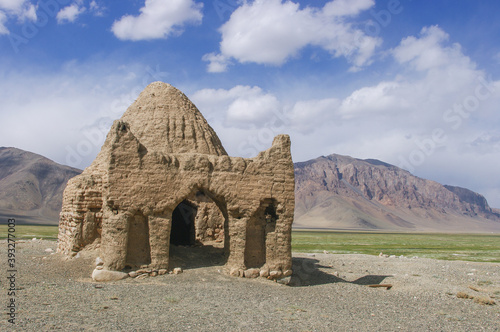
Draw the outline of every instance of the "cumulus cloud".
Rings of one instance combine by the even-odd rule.
[[[343,100],[339,108],[339,114],[345,119],[353,118],[358,116],[377,115],[399,111],[405,109],[409,106],[404,95],[400,94],[401,88],[401,84],[393,81],[391,82],[381,82],[374,86],[361,88],[355,91],[349,96]]]
[[[57,13],[56,17],[58,24],[60,24],[70,22],[74,22],[78,17],[78,16],[86,11],[86,8],[76,3],[73,4],[68,6],[67,6],[62,9]]]
[[[37,16],[36,11],[37,10],[36,6],[32,4],[29,4],[23,8],[21,14],[19,15],[19,19],[22,21],[26,20],[35,21],[37,20]]]
[[[203,61],[207,61],[210,63],[207,67],[207,71],[211,73],[216,73],[225,72],[227,68],[231,63],[230,59],[222,54],[210,53],[209,54],[205,54],[202,58]]]
[[[103,16],[105,8],[94,0],[92,0],[89,5],[89,10],[96,16]]]
[[[437,68],[441,68],[448,65],[450,61],[454,64],[467,67],[471,66],[470,59],[463,54],[459,44],[455,43],[450,46],[441,47],[449,38],[449,35],[437,26],[432,26],[421,29],[420,38],[412,36],[403,39],[399,46],[393,50],[394,58],[400,63],[409,63],[417,70],[422,71]]]
[[[340,101],[335,98],[324,98],[326,99],[312,100],[300,100],[294,103],[290,110],[287,111],[288,118],[289,116],[291,128],[301,133],[308,134],[319,128],[326,124],[328,124],[335,120],[335,114],[339,107]]]
[[[267,93],[257,86],[252,87],[238,85],[228,90],[224,89],[202,89],[193,94],[192,99],[198,106],[209,114],[217,114],[223,117],[225,126],[244,128],[260,126],[269,121],[272,116],[275,112],[281,111],[281,104],[273,94]]]
[[[460,45],[448,43],[448,36],[440,27],[424,27],[418,37],[413,36],[403,39],[399,45],[391,51],[393,57],[401,66],[401,70],[405,75],[396,77],[391,81],[383,81],[375,85],[363,87],[354,91],[346,98],[342,102],[339,113],[344,119],[353,118],[389,116],[394,117],[401,116],[414,118],[411,124],[419,123],[423,125],[428,125],[437,121],[443,121],[442,117],[447,108],[452,107],[455,102],[459,102],[475,91],[479,78],[485,79],[485,74],[476,68],[476,64],[471,61],[461,50]]]
[[[206,89],[198,91],[194,96],[202,111],[209,109],[211,113],[224,120],[216,124],[227,150],[234,155],[252,156],[269,146],[273,135],[285,133],[291,134],[294,160],[301,161],[332,153],[344,154],[362,158],[377,158],[407,169],[419,176],[432,179],[443,183],[467,187],[487,195],[491,205],[500,207],[500,193],[497,166],[498,162],[500,114],[497,107],[500,102],[500,81],[494,81],[466,55],[459,44],[453,42],[448,34],[436,25],[422,29],[417,35],[404,38],[397,46],[388,52],[393,67],[400,73],[369,85],[360,85],[342,97],[335,96],[335,92],[328,88],[323,91],[324,98],[311,99],[301,98],[302,91],[289,91],[285,94],[287,101],[281,100],[274,91],[265,91],[258,87],[239,86],[229,89]],[[253,97],[257,101],[252,108],[244,103]],[[278,131],[274,123],[266,120],[275,118],[281,126]],[[234,122],[228,121],[231,108]],[[279,112],[269,112],[272,107]]]
[[[195,2],[192,0],[173,0],[169,1],[157,0],[146,0],[144,7],[141,8],[139,16],[126,15],[113,23],[112,30],[116,37],[122,40],[131,40],[133,41],[165,38],[174,33],[178,33],[183,26],[187,23],[198,24],[202,21],[202,10],[203,4]]]
[[[0,0],[0,9],[2,9],[12,11],[20,11],[23,7],[27,1],[28,0]]]
[[[252,62],[260,64],[281,65],[291,58],[296,57],[303,48],[309,45],[319,47],[327,51],[334,57],[344,57],[352,64],[355,69],[369,64],[376,47],[381,43],[381,39],[367,36],[362,30],[356,29],[348,19],[373,6],[374,0],[358,0],[354,1],[338,0],[330,1],[321,9],[309,7],[301,9],[299,4],[291,1],[273,0],[257,0],[251,3],[246,2],[232,13],[231,17],[220,29],[222,37],[219,56],[226,58],[233,58],[242,63]],[[209,71],[213,62],[217,63],[219,58],[212,56],[205,59],[210,62]]]
[[[16,18],[19,22],[23,22],[26,20],[37,21],[36,6],[32,4],[27,0],[0,0],[0,34],[9,34],[9,29],[5,26],[9,18]]]

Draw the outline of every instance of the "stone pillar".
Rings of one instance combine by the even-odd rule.
[[[229,237],[230,244],[229,245],[229,256],[227,262],[228,268],[239,268],[244,269],[245,267],[244,261],[245,247],[246,229],[248,218],[236,218],[233,216],[229,215],[228,223]]]
[[[105,268],[111,270],[120,271],[125,267],[127,254],[127,248],[129,224],[129,220],[130,216],[126,213],[114,210],[116,211],[106,211],[103,225],[102,228],[101,250]]]
[[[166,215],[162,216],[148,216],[149,228],[149,236],[151,255],[151,268],[158,269],[168,269],[169,261],[170,236],[172,220],[172,212],[170,212]]]

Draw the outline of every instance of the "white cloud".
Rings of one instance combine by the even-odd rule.
[[[276,97],[272,94],[264,92],[260,87],[254,86],[254,87],[238,85],[228,90],[222,89],[202,89],[193,94],[192,99],[196,105],[210,116],[216,114],[224,119],[224,124],[227,126],[243,128],[260,126],[270,120],[274,112],[281,111],[281,104]]]
[[[21,21],[28,20],[35,21],[37,20],[37,16],[36,12],[37,8],[35,5],[31,4],[27,5],[29,6],[24,7],[20,16],[19,17]]]
[[[80,14],[81,14],[86,11],[86,8],[76,3],[73,4],[65,7],[58,12],[56,17],[58,24],[61,24],[69,22],[74,22]]]
[[[243,63],[250,62],[262,64],[281,65],[292,57],[298,56],[300,50],[309,45],[316,46],[326,50],[334,57],[345,57],[356,69],[369,64],[375,49],[381,43],[380,39],[368,36],[360,30],[353,27],[352,23],[347,22],[346,18],[351,17],[373,6],[374,0],[359,0],[353,1],[337,0],[329,2],[321,9],[307,7],[301,10],[298,4],[291,1],[273,0],[257,0],[250,3],[246,2],[232,13],[231,17],[220,29],[222,36],[220,44],[220,56],[227,58],[233,58]],[[212,57],[205,60],[217,62],[218,58]]]
[[[325,4],[324,11],[327,15],[332,16],[350,16],[359,14],[360,12],[368,9],[374,6],[375,2],[374,0],[335,0],[337,1],[332,1]]]
[[[0,9],[8,10],[11,11],[16,12],[21,11],[23,6],[24,6],[27,1],[28,0],[0,0]]]
[[[96,16],[102,16],[104,15],[105,7],[94,0],[92,0],[89,5],[89,10]]]
[[[179,31],[185,23],[200,24],[203,15],[201,11],[203,4],[194,2],[193,0],[171,0],[167,1],[161,0],[146,0],[144,6],[140,10],[141,13],[137,16],[128,15],[124,16],[119,20],[113,23],[112,30],[116,37],[122,40],[130,40],[134,41],[164,38]]]
[[[0,12],[0,35],[4,34],[8,34],[9,32],[9,31],[5,25],[6,21],[7,21],[7,17],[5,13],[1,11]]]
[[[300,100],[295,103],[287,114],[290,119],[291,127],[301,133],[307,134],[312,132],[322,126],[331,123],[335,118],[335,114],[339,107],[340,103],[338,99],[334,98],[325,98],[327,99],[313,100],[306,100],[304,101]]]
[[[368,112],[372,115],[378,115],[396,112],[409,107],[407,103],[404,95],[398,95],[401,90],[401,85],[396,82],[381,82],[375,86],[369,87],[364,87],[355,91],[349,96],[343,100],[339,109],[339,114],[346,119],[358,116],[366,116]]]
[[[498,174],[500,131],[500,113],[497,108],[500,101],[500,81],[493,81],[465,54],[460,45],[452,42],[448,34],[438,27],[425,27],[418,35],[405,38],[389,54],[394,63],[390,65],[399,73],[382,79],[370,85],[361,84],[341,98],[335,95],[335,90],[325,86],[314,94],[318,99],[303,98],[304,93],[302,85],[279,94],[286,102],[274,91],[265,91],[258,87],[238,86],[231,89],[206,89],[198,91],[193,97],[202,112],[208,111],[215,121],[215,126],[229,154],[250,157],[269,147],[273,135],[284,133],[291,134],[294,161],[301,161],[332,153],[345,154],[360,158],[376,158],[403,167],[409,166],[416,175],[443,183],[467,187],[486,195],[492,206],[500,207],[500,181]],[[266,105],[251,107],[244,103],[253,99]],[[228,121],[230,105],[233,109],[234,122]],[[274,129],[273,119],[279,118],[280,130]],[[276,108],[278,112],[270,112],[269,108]],[[250,113],[256,117],[246,118]],[[241,106],[240,113],[235,110]],[[256,110],[268,110],[261,113]]]
[[[37,19],[36,11],[37,7],[29,2],[28,0],[0,0],[0,34],[9,34],[9,29],[5,26],[9,18],[17,18],[18,22],[23,22],[26,20],[36,21]]]
[[[437,26],[425,27],[421,30],[420,38],[412,36],[403,39],[400,45],[393,50],[393,54],[396,60],[400,63],[409,63],[416,69],[420,71],[436,68],[441,68],[448,65],[450,61],[458,65],[467,66],[471,65],[470,59],[463,54],[460,45],[456,43],[450,46],[442,47],[443,43],[449,39],[449,35]]]
[[[231,63],[230,59],[229,59],[225,56],[221,54],[209,53],[210,54],[205,54],[202,58],[203,61],[208,61],[209,63],[207,67],[207,71],[211,73],[217,73],[224,72],[228,69],[227,68]]]

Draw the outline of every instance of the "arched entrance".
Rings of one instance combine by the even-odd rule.
[[[183,268],[192,268],[204,266],[219,265],[225,265],[229,253],[229,249],[227,215],[225,203],[218,200],[211,194],[203,190],[198,190],[178,204],[172,214],[172,225],[170,235],[170,268],[180,267]]]
[[[197,209],[196,205],[192,203],[187,200],[183,200],[174,210],[172,214],[172,223],[170,237],[170,243],[176,245],[195,245],[195,218],[197,213]]]

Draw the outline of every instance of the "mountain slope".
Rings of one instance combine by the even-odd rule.
[[[296,204],[294,228],[323,228],[353,230],[361,230],[441,232],[500,232],[500,210],[490,208],[485,198],[479,194],[464,188],[442,185],[436,182],[419,178],[395,166],[373,159],[362,160],[340,155],[332,155],[295,164]],[[58,164],[42,156],[14,148],[0,147],[0,223],[5,223],[8,217],[16,217],[19,223],[36,223],[57,224],[62,201],[62,194],[68,180],[72,177],[80,174],[81,170]]]
[[[295,227],[311,227],[362,230],[427,231],[477,232],[500,231],[500,216],[497,211],[490,208],[484,197],[467,189],[450,186],[444,186],[436,182],[415,177],[410,173],[395,166],[373,159],[362,160],[340,155],[332,155],[295,164],[296,196]]]
[[[0,147],[0,215],[2,223],[6,222],[6,218],[13,217],[17,218],[19,223],[46,223],[57,224],[62,202],[62,195],[67,182],[71,178],[81,173],[81,170],[58,164],[42,156],[15,148]]]

